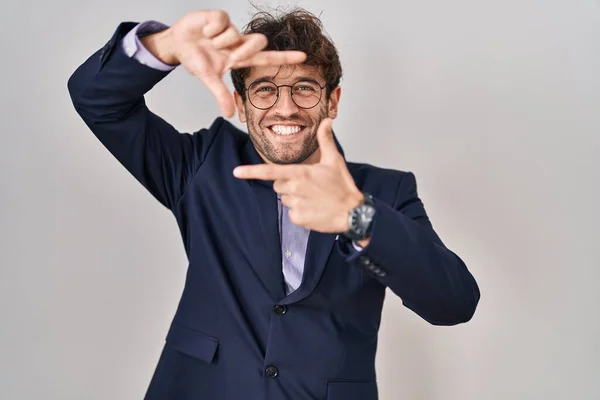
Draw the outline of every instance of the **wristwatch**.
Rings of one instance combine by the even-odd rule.
[[[365,239],[370,236],[376,211],[372,195],[363,192],[364,198],[363,202],[353,209],[348,215],[349,228],[346,232],[342,233],[343,236],[350,240],[356,241]]]

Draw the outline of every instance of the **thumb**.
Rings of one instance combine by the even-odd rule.
[[[321,121],[317,133],[317,138],[319,146],[320,152],[320,164],[332,164],[338,160],[339,156],[339,152],[336,146],[333,134],[332,126],[332,122],[333,122],[331,118],[326,118]]]
[[[206,75],[201,77],[201,79],[207,88],[210,90],[217,101],[220,108],[225,118],[230,118],[235,115],[235,105],[232,94],[229,91],[222,79],[215,75]]]

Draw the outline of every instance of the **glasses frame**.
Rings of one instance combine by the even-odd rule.
[[[249,84],[245,89],[247,96],[248,100],[253,107],[260,110],[266,110],[270,109],[276,105],[280,97],[280,87],[286,87],[290,88],[290,95],[294,104],[300,108],[305,109],[311,109],[317,106],[320,102],[322,98],[323,93],[323,89],[327,88],[327,83],[321,86],[318,81],[310,79],[301,79],[297,81],[291,85],[276,85],[273,81],[269,80],[263,80],[259,79]],[[310,107],[304,107],[297,104],[294,98],[293,93],[293,87],[300,82],[311,82],[316,84],[320,88],[319,99],[314,106]],[[249,91],[250,87],[259,83],[269,83],[273,85],[277,88],[277,93],[275,102],[270,106],[265,108],[263,107],[258,107],[254,104],[250,98]]]

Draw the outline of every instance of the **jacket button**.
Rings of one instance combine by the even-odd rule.
[[[276,367],[272,366],[268,366],[265,371],[268,377],[274,378],[278,376],[278,371]]]
[[[287,313],[287,307],[284,305],[275,305],[273,308],[274,312],[279,315],[283,315]]]

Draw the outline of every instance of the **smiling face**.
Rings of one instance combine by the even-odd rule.
[[[262,82],[260,85],[254,84],[247,94],[244,101],[236,91],[234,95],[240,121],[247,124],[249,135],[254,147],[265,162],[279,164],[306,163],[317,163],[320,157],[316,134],[320,123],[325,117],[336,118],[341,90],[339,86],[331,92],[331,96],[327,99],[324,79],[319,68],[303,65],[296,66],[272,67],[253,67],[245,81],[245,86],[249,88],[250,84]],[[263,111],[253,105],[261,106],[261,101],[276,93],[274,87],[265,85],[267,81],[280,85],[294,86],[294,99],[303,106],[302,96],[310,97],[313,90],[323,87],[320,100],[314,108],[306,109],[298,106],[292,99],[292,89],[288,87],[281,87],[279,97],[274,106]],[[257,96],[253,102],[249,102],[250,96]]]

